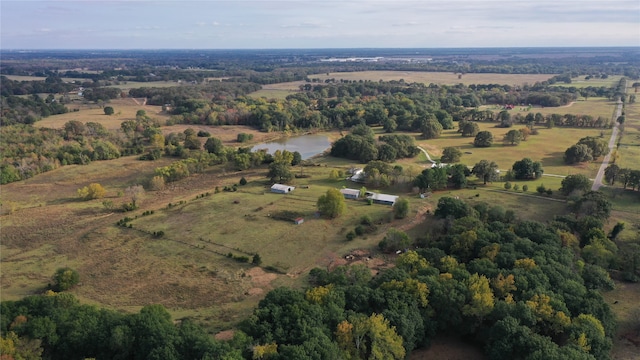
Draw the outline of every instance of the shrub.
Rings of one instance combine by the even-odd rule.
[[[552,189],[547,189],[546,192],[547,195],[551,196],[553,193]]]
[[[361,217],[360,224],[364,225],[369,226],[373,224],[373,222],[370,216],[369,215],[365,215]]]
[[[513,187],[514,192],[515,191],[518,191],[519,189],[519,187],[516,183]]]
[[[356,235],[361,236],[365,233],[365,229],[363,225],[357,225],[354,230]]]
[[[507,190],[511,189],[512,185],[508,180],[506,183],[505,181],[504,188]]]
[[[252,259],[252,263],[259,266],[262,262],[262,260],[259,254],[256,253],[253,257]]]
[[[253,134],[239,133],[237,136],[237,141],[242,143],[245,142],[249,141],[253,139]]]
[[[536,188],[536,191],[540,194],[544,194],[546,191],[545,185],[541,184]]]
[[[85,200],[98,199],[104,197],[106,193],[106,191],[100,184],[96,183],[91,183],[91,184],[82,188],[77,190],[77,193],[79,197]]]
[[[351,241],[355,239],[356,235],[357,234],[353,231],[349,231],[346,235],[346,239],[347,241]]]
[[[522,190],[523,192],[527,192],[529,188],[528,189],[528,184],[527,186],[526,184],[522,186]]]
[[[247,184],[247,179],[246,181],[245,177],[242,177],[239,182],[240,185],[243,186]]]
[[[105,115],[109,115],[109,116],[114,114],[114,108],[110,106],[104,107],[104,113]]]
[[[396,202],[393,208],[395,218],[399,219],[403,219],[404,218],[408,215],[409,211],[409,204],[408,200],[403,198],[399,198]]]
[[[200,130],[199,132],[198,130],[197,137],[211,137],[211,134],[208,132]]]
[[[165,180],[163,176],[155,176],[150,180],[149,185],[149,189],[153,191],[157,191],[164,190],[165,186]]]
[[[64,268],[59,268],[56,272],[53,277],[54,284],[53,285],[53,290],[58,292],[67,290],[79,283],[79,274],[76,270],[66,267]]]

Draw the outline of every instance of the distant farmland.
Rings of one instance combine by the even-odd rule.
[[[375,81],[398,81],[403,80],[408,83],[413,83],[415,82],[427,84],[449,85],[460,84],[468,85],[475,84],[497,84],[516,85],[533,84],[536,82],[544,81],[554,76],[554,74],[507,74],[485,73],[472,73],[461,75],[459,73],[447,72],[418,72],[396,71],[363,71],[361,72],[343,72],[309,75],[309,79],[317,79],[322,83],[328,79],[356,81],[362,80]],[[303,81],[296,81],[276,84],[263,85],[263,89],[253,93],[251,95],[257,97],[278,98],[282,98],[291,93],[299,91],[299,87],[306,83]]]

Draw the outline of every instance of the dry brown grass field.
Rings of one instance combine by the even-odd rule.
[[[431,83],[445,85],[453,85],[461,83],[465,85],[478,84],[499,84],[514,85],[533,84],[536,82],[544,81],[554,76],[554,74],[510,74],[480,73],[470,73],[460,76],[460,73],[446,72],[429,72],[383,71],[365,71],[361,72],[344,72],[324,74],[308,75],[312,79],[316,78],[322,81],[329,79],[336,79],[337,82],[341,79],[353,81],[363,80],[378,81],[398,81],[402,79],[408,83],[414,82],[427,84]]]
[[[171,116],[163,111],[161,106],[142,105],[139,100],[131,98],[112,99],[109,103],[104,103],[104,106],[110,106],[114,108],[114,114],[110,116],[104,114],[103,106],[93,104],[89,104],[73,103],[67,107],[70,109],[79,109],[79,111],[72,111],[65,114],[54,115],[43,119],[35,123],[35,127],[62,128],[66,122],[74,120],[84,122],[97,122],[102,124],[108,129],[120,129],[120,124],[124,121],[131,120],[135,120],[137,110],[144,110],[149,117],[159,120],[162,125]]]

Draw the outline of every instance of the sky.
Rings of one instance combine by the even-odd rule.
[[[185,1],[143,0],[111,1],[85,0],[0,0],[0,49],[259,49],[282,48],[415,48],[589,46],[640,46],[640,0],[424,0],[420,1],[354,0],[232,0],[189,0]]]

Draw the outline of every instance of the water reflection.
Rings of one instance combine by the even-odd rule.
[[[318,135],[304,135],[300,136],[284,138],[270,142],[262,143],[255,145],[252,150],[255,151],[262,149],[266,149],[268,153],[272,154],[277,150],[286,150],[292,152],[298,151],[301,155],[303,160],[308,159],[314,156],[322,153],[331,146],[328,136]]]

